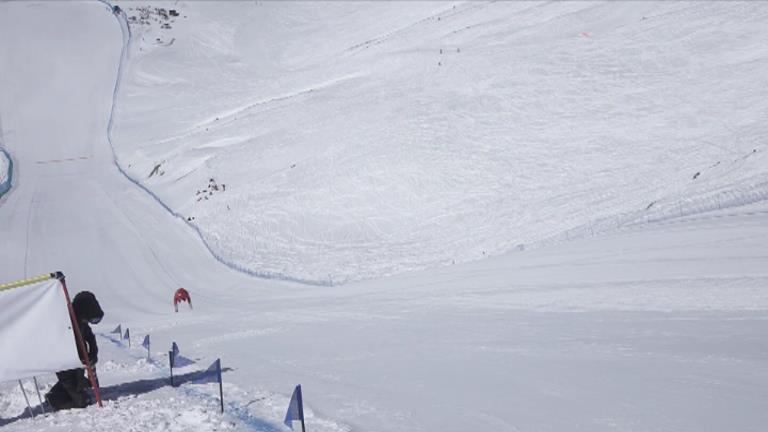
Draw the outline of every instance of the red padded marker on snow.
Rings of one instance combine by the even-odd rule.
[[[190,294],[185,288],[180,288],[176,290],[174,296],[173,301],[175,312],[178,312],[178,303],[184,301],[188,302],[191,310],[192,309],[191,298]]]

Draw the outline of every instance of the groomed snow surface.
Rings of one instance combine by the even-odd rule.
[[[308,431],[684,431],[764,431],[768,396],[768,226],[766,138],[768,3],[387,2],[186,2],[155,4],[180,13],[171,19],[137,1],[122,3],[132,34],[126,57],[120,24],[107,6],[94,2],[0,2],[0,108],[5,146],[15,159],[14,187],[0,205],[0,282],[62,270],[71,291],[92,290],[107,314],[99,326],[99,374],[106,405],[29,419],[18,383],[0,383],[1,431],[286,431],[281,422],[294,385],[303,384]],[[167,350],[174,340],[195,364],[178,373],[186,374],[222,359],[226,413],[219,415],[214,384],[168,387]],[[194,307],[172,312],[172,294],[181,285],[191,291]],[[111,339],[107,333],[118,324],[131,329],[133,349]],[[278,277],[335,285],[321,286],[252,277],[231,267]],[[146,333],[152,337],[151,361],[138,345]],[[46,390],[56,379],[52,375],[37,377]],[[38,401],[29,380],[23,381],[34,406]]]

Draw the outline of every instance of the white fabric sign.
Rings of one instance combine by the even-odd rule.
[[[65,297],[60,282],[54,278],[15,288],[0,290],[0,382],[20,379],[81,366]]]

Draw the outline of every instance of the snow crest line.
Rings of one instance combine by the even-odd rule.
[[[205,247],[211,255],[222,264],[236,271],[258,278],[273,280],[279,280],[317,286],[331,286],[332,282],[324,280],[317,280],[297,278],[280,273],[254,271],[227,260],[213,250],[198,227],[186,221],[184,217],[172,209],[153,192],[125,171],[119,163],[117,155],[112,138],[112,133],[114,125],[114,116],[117,98],[125,65],[126,65],[130,48],[132,37],[126,14],[122,9],[115,10],[114,6],[106,0],[96,0],[108,7],[110,12],[117,20],[121,28],[123,39],[123,44],[116,78],[108,121],[107,137],[113,156],[113,163],[121,174],[132,183],[147,193],[167,211],[195,231]]]

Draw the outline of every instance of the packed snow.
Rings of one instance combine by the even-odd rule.
[[[169,3],[120,2],[124,15],[99,2],[0,2],[0,110],[5,145],[15,162],[14,190],[0,201],[0,282],[62,270],[71,291],[91,290],[107,314],[95,328],[101,349],[97,366],[106,406],[30,416],[18,382],[0,383],[0,431],[286,431],[282,421],[294,385],[303,385],[308,431],[575,431],[656,430],[689,432],[765,430],[768,395],[768,217],[765,127],[768,5],[762,3],[398,2],[179,2]],[[218,413],[218,387],[189,381],[170,387],[166,353],[174,340],[194,363],[177,372],[190,378],[220,357],[223,367],[225,414]],[[173,313],[172,294],[183,285],[195,304]],[[108,333],[118,324],[131,329],[132,347]],[[34,385],[22,382],[36,414],[41,414]],[[330,285],[324,286],[252,277],[249,273]],[[146,333],[153,337],[149,361],[139,343]],[[44,392],[56,381],[52,374],[38,378]]]

